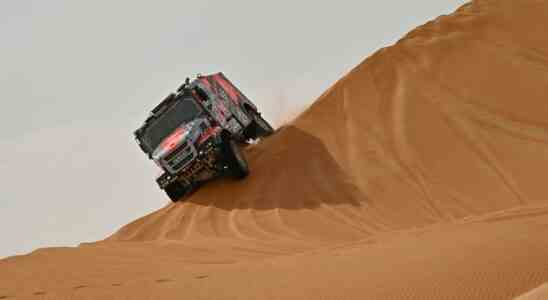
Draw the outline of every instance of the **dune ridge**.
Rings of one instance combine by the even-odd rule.
[[[326,91],[313,105],[271,137],[247,149],[253,175],[241,182],[222,180],[212,182],[181,203],[170,204],[127,225],[103,241],[83,245],[75,249],[48,249],[0,261],[0,292],[18,299],[40,291],[54,298],[155,298],[176,299],[182,295],[197,299],[335,299],[511,299],[548,281],[548,187],[543,180],[548,169],[548,107],[545,103],[548,86],[548,4],[542,1],[480,1],[468,3],[449,16],[442,16],[408,33],[396,44],[376,52]]]

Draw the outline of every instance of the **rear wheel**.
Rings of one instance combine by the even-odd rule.
[[[168,196],[171,200],[172,202],[176,202],[178,201],[190,191],[190,187],[186,185],[179,182],[174,182],[165,187],[165,191]]]
[[[251,124],[247,127],[247,137],[250,139],[255,139],[259,137],[267,136],[271,135],[274,131],[272,127],[259,113],[255,111],[250,109],[248,110],[248,114],[252,120]]]
[[[224,142],[224,156],[231,176],[239,179],[244,178],[249,174],[249,167],[246,159],[238,144],[234,139],[227,137]]]

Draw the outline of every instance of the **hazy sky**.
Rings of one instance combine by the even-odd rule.
[[[266,1],[154,1],[2,0],[0,4],[0,210],[0,257],[28,252],[38,247],[51,246],[74,246],[81,242],[102,239],[130,221],[166,204],[167,199],[153,181],[159,172],[134,143],[132,134],[154,105],[179,86],[186,76],[222,71],[250,97],[273,123],[278,124],[309,104],[336,80],[377,49],[391,44],[415,27],[439,15],[449,13],[465,2],[457,0],[385,1],[344,0],[332,1],[302,1],[288,0]]]

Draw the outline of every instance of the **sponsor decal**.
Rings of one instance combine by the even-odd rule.
[[[218,82],[221,86],[223,90],[227,93],[229,97],[235,104],[239,104],[241,96],[241,95],[235,87],[230,83],[219,73],[220,74],[217,74],[213,75],[216,82]]]
[[[212,90],[212,88],[211,84],[208,79],[207,77],[203,77],[205,78],[201,78],[200,81],[207,89]]]

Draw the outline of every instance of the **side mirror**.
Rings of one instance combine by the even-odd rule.
[[[187,77],[185,80],[185,81],[177,90],[177,92],[181,92],[182,91],[189,86],[190,82],[190,78]]]

